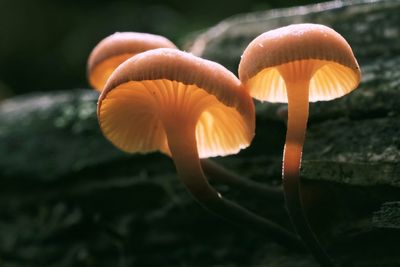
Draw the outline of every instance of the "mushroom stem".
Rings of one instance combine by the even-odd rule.
[[[304,142],[308,116],[309,103],[308,96],[309,81],[302,81],[290,82],[285,82],[288,94],[288,121],[286,139],[283,160],[283,183],[286,205],[294,227],[309,249],[321,266],[334,266],[332,261],[320,243],[310,226],[307,218],[304,212],[301,194],[301,183],[299,178],[301,163],[302,151]]]
[[[284,228],[255,214],[236,204],[222,197],[208,182],[203,172],[198,154],[195,133],[195,123],[189,123],[180,121],[182,123],[170,123],[170,125],[164,124],[170,151],[179,176],[188,190],[197,201],[204,207],[213,213],[248,229],[253,229],[267,235],[276,242],[284,246],[297,251],[305,251],[304,246],[300,239]]]
[[[201,165],[203,170],[208,177],[218,182],[224,183],[234,187],[236,187],[249,193],[254,194],[260,197],[273,200],[283,201],[283,193],[281,188],[277,188],[260,183],[247,179],[241,177],[235,173],[225,168],[216,162],[209,159],[201,159]]]

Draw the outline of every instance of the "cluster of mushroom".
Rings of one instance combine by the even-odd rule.
[[[144,153],[159,151],[172,158],[182,182],[198,202],[211,211],[231,221],[262,232],[283,245],[299,250],[304,250],[303,241],[322,266],[333,266],[332,262],[320,244],[309,225],[302,207],[299,173],[308,114],[309,101],[330,100],[348,93],[357,87],[360,80],[360,70],[350,47],[343,37],[329,27],[315,24],[296,24],[267,32],[254,39],[244,51],[239,67],[239,79],[220,64],[181,51],[169,40],[160,36],[141,33],[116,33],[101,41],[93,50],[88,60],[88,75],[91,85],[100,92],[97,110],[101,131],[115,146],[128,153]],[[250,145],[255,133],[255,111],[252,97],[263,101],[288,103],[288,123],[283,162],[283,186],[286,205],[293,224],[302,240],[284,228],[247,210],[235,203],[222,197],[210,184],[205,174],[228,176],[251,188],[254,184],[242,180],[227,172],[217,172],[214,164],[199,159],[234,154]]]

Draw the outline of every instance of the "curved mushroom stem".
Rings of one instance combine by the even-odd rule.
[[[227,184],[231,186],[239,188],[249,193],[255,194],[260,197],[268,199],[282,201],[283,199],[283,193],[281,189],[270,186],[263,184],[247,179],[245,179],[233,172],[228,170],[222,166],[213,161],[209,159],[201,159],[201,164],[202,168],[207,176],[208,177],[215,180],[215,181]]]
[[[209,184],[202,170],[200,160],[198,154],[195,133],[195,123],[189,123],[181,121],[179,125],[171,123],[171,125],[165,124],[165,129],[171,154],[179,176],[186,187],[195,199],[204,207],[213,213],[241,226],[250,229],[254,229],[265,234],[276,242],[286,247],[299,251],[305,251],[303,243],[294,235],[282,227],[254,214],[240,206],[230,201],[225,199],[213,188]]]
[[[309,81],[296,82],[286,82],[288,97],[288,121],[286,139],[283,160],[283,182],[285,199],[287,208],[293,224],[296,230],[321,266],[334,266],[333,262],[324,249],[315,235],[309,224],[303,209],[303,205],[301,195],[301,185],[299,177],[303,147],[308,117],[308,110],[309,106],[308,93]]]

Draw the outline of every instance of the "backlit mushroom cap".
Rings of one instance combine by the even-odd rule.
[[[98,43],[89,56],[87,68],[88,78],[90,83],[96,90],[101,91],[103,88],[108,78],[115,69],[123,62],[130,57],[138,53],[153,49],[162,48],[177,48],[174,44],[166,38],[158,35],[144,33],[130,32],[118,32],[107,37]]]
[[[287,74],[284,79],[291,79],[291,77],[310,79],[309,90],[309,101],[330,100],[345,95],[357,87],[361,76],[358,64],[349,45],[342,36],[330,28],[322,25],[312,24],[296,24],[265,32],[251,42],[244,52],[239,67],[239,77],[254,98],[271,102],[287,102],[287,96],[285,82],[282,76],[283,71]]]
[[[105,136],[117,147],[127,152],[140,152],[144,153],[158,150],[170,155],[165,132],[163,118],[167,114],[173,113],[172,117],[176,117],[176,124],[183,123],[179,118],[193,116],[196,121],[195,131],[199,157],[219,156],[236,153],[249,145],[254,135],[255,120],[253,103],[250,96],[245,91],[237,77],[219,64],[194,56],[188,53],[172,49],[162,48],[139,54],[129,59],[120,65],[110,77],[99,99],[98,108],[98,115],[101,128]]]

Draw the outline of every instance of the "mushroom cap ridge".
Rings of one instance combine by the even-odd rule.
[[[98,115],[101,127],[103,116],[103,103],[110,94],[116,94],[127,89],[132,94],[146,87],[153,81],[161,81],[171,87],[187,86],[187,90],[199,90],[213,97],[221,109],[206,110],[200,117],[201,127],[196,127],[196,134],[199,143],[206,143],[205,148],[199,148],[200,157],[223,155],[235,153],[242,148],[247,147],[253,138],[255,125],[254,106],[251,98],[243,88],[237,77],[221,65],[214,62],[199,58],[188,53],[173,49],[161,48],[138,54],[121,64],[110,77],[104,89],[99,98]],[[232,141],[228,146],[234,146],[225,151],[224,149],[210,148],[212,140],[212,134],[225,135]],[[137,149],[133,147],[124,149],[120,148],[128,152],[147,152],[158,150],[166,152],[164,148],[154,145],[150,148]],[[207,128],[214,127],[221,127],[214,131]],[[234,144],[236,139],[241,139],[240,143]],[[241,138],[235,138],[235,134],[240,134]],[[229,131],[231,133],[224,133],[224,129]],[[237,129],[231,128],[235,124]],[[102,127],[103,133],[107,134]],[[222,137],[217,135],[217,139]]]
[[[361,76],[360,69],[351,48],[345,39],[338,33],[332,29],[326,26],[317,24],[306,23],[304,24],[295,24],[269,31],[262,34],[253,40],[244,51],[239,67],[239,79],[248,87],[248,82],[253,79],[252,86],[265,88],[248,88],[251,94],[256,98],[273,102],[287,102],[286,91],[282,78],[274,68],[287,64],[303,62],[310,60],[319,65],[322,71],[315,81],[310,81],[310,101],[328,100],[336,98],[348,93],[358,86]],[[262,72],[265,72],[264,80],[269,80],[270,82],[260,80],[255,83],[254,78]],[[255,92],[258,90],[269,90],[265,93]],[[331,88],[323,89],[324,85]],[[333,78],[340,75],[338,79]],[[318,68],[315,73],[318,74]]]

